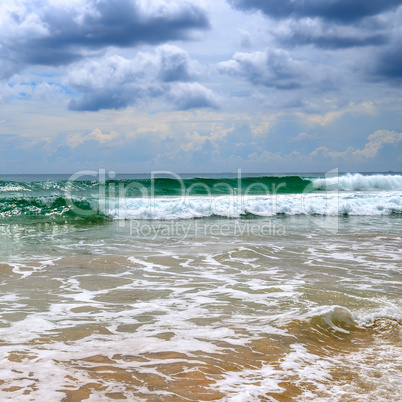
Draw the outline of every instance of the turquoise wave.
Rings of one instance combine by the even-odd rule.
[[[103,183],[96,181],[77,181],[71,182],[67,180],[55,181],[31,182],[0,181],[0,193],[19,193],[60,194],[68,192],[93,195],[100,191],[108,193],[117,191],[129,196],[138,196],[149,195],[162,196],[181,195],[185,193],[189,195],[217,195],[237,193],[257,195],[271,193],[303,193],[307,187],[312,185],[311,180],[297,176],[278,177],[274,176],[262,176],[260,177],[247,177],[239,179],[235,178],[195,178],[179,180],[171,178],[139,179],[109,180]]]
[[[17,198],[13,197],[11,198],[0,198],[0,220],[35,218],[41,218],[45,220],[61,221],[70,220],[102,220],[111,219],[107,215],[100,212],[97,201],[93,199],[88,200],[76,198],[50,197],[35,197]]]
[[[0,219],[4,221],[12,219],[29,219],[102,221],[110,219],[180,219],[219,216],[234,217],[255,215],[260,216],[309,214],[328,215],[357,215],[400,214],[402,209],[400,190],[402,190],[402,175],[377,175],[365,176],[357,174],[349,174],[338,177],[321,179],[298,176],[268,176],[236,178],[190,178],[177,180],[172,178],[109,180],[103,183],[95,180],[70,181],[66,180],[53,180],[26,182],[0,180]],[[309,194],[317,196],[306,202],[300,198],[300,194]],[[369,194],[370,190],[379,193],[368,198],[360,194]],[[341,205],[339,202],[338,193],[344,194]],[[242,195],[240,202],[238,197],[228,197]],[[187,202],[183,203],[183,194]]]
[[[62,180],[58,181],[19,182],[13,181],[0,181],[0,218],[42,217],[55,220],[72,219],[98,220],[111,219],[108,215],[99,211],[101,210],[99,200],[121,198],[165,197],[186,195],[187,196],[215,196],[239,194],[254,195],[262,195],[280,193],[302,193],[309,185],[311,188],[311,181],[297,176],[279,177],[270,177],[247,177],[240,180],[233,178],[214,179],[210,178],[196,178],[177,180],[172,178],[109,180],[103,183],[91,180],[75,181]]]

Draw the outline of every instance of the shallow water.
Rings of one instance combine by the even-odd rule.
[[[324,217],[282,216],[247,219],[224,219],[216,218],[174,221],[113,221],[83,225],[78,222],[32,222],[0,224],[1,256],[0,275],[0,396],[2,400],[145,400],[149,401],[206,400],[242,401],[275,400],[387,401],[400,399],[402,395],[402,341],[401,264],[402,227],[401,216],[337,217],[335,222]]]

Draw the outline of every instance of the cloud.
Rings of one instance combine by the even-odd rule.
[[[338,120],[347,114],[352,115],[360,114],[371,115],[375,115],[377,112],[376,108],[374,104],[370,102],[358,103],[350,103],[342,107],[335,110],[329,111],[325,113],[315,114],[296,113],[296,117],[297,116],[307,125],[311,127],[318,126],[324,127],[329,125],[335,121]]]
[[[203,108],[207,107],[212,108],[218,108],[218,103],[216,95],[210,90],[197,83],[177,83],[176,85],[172,86],[168,94],[168,96],[177,106],[179,110],[186,110],[196,108]]]
[[[66,144],[71,148],[75,148],[80,145],[87,141],[91,141],[92,140],[96,141],[100,144],[107,144],[111,143],[115,146],[121,144],[116,141],[120,136],[119,132],[113,131],[105,135],[101,130],[97,128],[85,136],[81,133],[77,133],[71,134],[67,137]]]
[[[331,49],[340,49],[352,47],[375,46],[380,46],[388,43],[390,39],[390,35],[388,23],[372,21],[370,23],[347,25],[337,24],[339,23],[324,20],[320,18],[313,18],[307,17],[295,20],[291,19],[283,22],[279,24],[279,28],[273,30],[274,35],[282,45],[287,46],[307,45],[312,44],[317,47]]]
[[[196,67],[195,63],[191,61],[187,53],[178,47],[166,45],[158,48],[157,53],[160,75],[163,82],[185,81],[190,81],[197,76]]]
[[[268,49],[264,52],[259,51],[246,53],[242,52],[238,52],[234,54],[231,60],[219,63],[218,65],[220,72],[235,76],[243,76],[252,83],[280,89],[293,89],[302,86],[305,81],[309,78],[309,66],[304,62],[293,59],[287,51],[280,49]]]
[[[292,47],[302,45],[312,45],[319,48],[332,49],[342,49],[354,47],[373,46],[381,46],[391,41],[393,27],[398,26],[400,19],[397,14],[402,8],[402,0],[387,0],[383,1],[371,0],[331,0],[327,1],[317,0],[306,0],[302,1],[288,0],[281,1],[277,0],[228,0],[234,7],[242,10],[259,11],[268,18],[268,30],[278,41],[284,47]]]
[[[198,77],[197,63],[191,60],[187,53],[175,46],[164,45],[155,49],[154,53],[144,52],[139,52],[135,58],[129,59],[119,56],[114,56],[93,60],[86,61],[72,70],[66,80],[66,85],[81,94],[80,98],[71,101],[69,105],[70,110],[87,111],[97,111],[103,109],[123,109],[130,105],[143,104],[158,98],[165,98],[174,104],[176,109],[184,110],[203,107],[217,107],[217,100],[213,92],[194,81]]]
[[[353,23],[367,17],[373,16],[389,10],[393,10],[402,5],[402,0],[385,0],[381,1],[375,0],[331,0],[327,1],[319,0],[305,0],[303,1],[293,0],[228,0],[235,7],[244,10],[258,10],[271,17],[278,19],[312,17],[319,17],[325,20],[342,22],[343,23]]]
[[[141,53],[135,59],[130,60],[120,56],[115,56],[107,57],[97,60],[90,60],[82,63],[71,70],[66,79],[66,85],[82,94],[80,98],[76,100],[72,100],[69,105],[69,109],[74,110],[78,110],[95,111],[103,109],[122,109],[131,104],[135,104],[138,100],[150,97],[152,95],[156,96],[161,95],[161,88],[147,80],[145,76],[145,71],[149,74],[151,69],[147,70],[147,63],[153,70],[155,67],[151,60]]]
[[[55,66],[68,64],[81,59],[92,52],[102,50],[110,46],[121,47],[129,47],[143,43],[150,44],[157,44],[172,40],[190,40],[193,30],[205,30],[209,28],[209,21],[205,10],[199,2],[192,0],[181,0],[177,1],[161,0],[152,1],[142,0],[75,0],[71,1],[63,0],[56,1],[44,0],[22,0],[18,2],[6,1],[0,6],[0,35],[1,65],[3,76],[12,74],[13,69],[9,66],[14,64],[14,70],[32,64]]]
[[[260,88],[264,87],[273,88],[281,91],[285,90],[289,93],[288,97],[281,95],[271,107],[278,107],[278,105],[287,105],[287,107],[299,107],[305,104],[307,97],[331,90],[337,90],[344,79],[342,72],[328,65],[322,64],[318,62],[313,63],[307,59],[298,59],[293,57],[289,51],[282,49],[268,48],[264,51],[244,52],[238,52],[233,55],[231,60],[218,63],[218,72],[226,74],[236,77],[242,77]],[[310,91],[306,94],[302,94],[306,87]],[[291,95],[297,92],[297,96]]]
[[[295,137],[290,138],[289,141],[290,142],[301,142],[315,140],[319,138],[318,136],[313,134],[309,134],[305,132],[301,132]]]
[[[396,82],[402,83],[402,46],[401,42],[402,38],[402,34],[400,34],[398,39],[395,39],[390,45],[383,49],[382,49],[375,54],[374,62],[368,68],[369,73],[370,77],[374,77],[374,79],[384,79],[389,81],[393,84]]]
[[[328,152],[329,155],[334,158],[342,158],[346,159],[350,157],[357,158],[372,158],[376,157],[379,151],[386,145],[396,144],[402,141],[402,134],[394,131],[382,130],[378,130],[372,134],[368,137],[368,141],[363,149],[356,149],[350,146],[345,152]]]
[[[276,152],[268,149],[255,151],[243,158],[238,155],[232,155],[231,159],[237,158],[237,163],[243,166],[248,166],[252,169],[256,169],[259,165],[269,167],[271,171],[283,171],[288,172],[293,170],[298,171],[323,171],[331,169],[338,166],[341,171],[348,170],[372,171],[379,168],[386,170],[397,168],[400,164],[400,151],[402,144],[402,133],[385,130],[379,130],[369,136],[366,143],[362,149],[349,147],[343,151],[334,151],[325,146],[320,146],[308,153],[302,153],[298,150],[294,150],[285,152]],[[396,150],[395,154],[399,156],[394,160],[389,160],[389,150],[380,154],[387,146]]]

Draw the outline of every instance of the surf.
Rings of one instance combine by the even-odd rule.
[[[5,220],[27,218],[32,219],[68,220],[149,219],[154,220],[206,218],[217,216],[227,218],[306,215],[333,216],[365,216],[398,215],[402,213],[402,176],[381,174],[367,175],[349,174],[325,178],[302,176],[211,177],[188,177],[183,179],[179,176],[149,178],[137,177],[108,180],[66,180],[20,181],[4,180],[0,181],[0,219]]]

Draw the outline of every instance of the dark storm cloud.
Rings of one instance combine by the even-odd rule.
[[[244,10],[260,11],[271,18],[278,20],[277,24],[271,24],[269,29],[281,46],[289,47],[303,45],[313,45],[319,48],[334,49],[369,46],[380,46],[389,43],[393,25],[399,24],[399,18],[396,11],[398,7],[402,5],[402,0],[386,0],[382,1],[374,0],[307,0],[303,1],[287,0],[228,0],[234,7]]]
[[[374,62],[373,67],[369,68],[370,75],[376,79],[385,79],[393,83],[397,82],[402,84],[402,46],[399,41],[399,43],[391,45],[377,53],[376,61]]]
[[[280,32],[276,34],[277,41],[283,46],[289,47],[312,44],[319,48],[334,49],[340,49],[353,47],[374,46],[380,46],[389,42],[389,33],[386,29],[356,26],[339,26],[326,22],[308,20],[310,21],[295,21],[290,24],[290,29],[286,32]]]
[[[369,37],[363,39],[355,37],[339,37],[331,35],[323,36],[314,38],[301,36],[297,37],[293,37],[293,40],[286,41],[285,43],[290,44],[295,44],[297,45],[314,43],[315,46],[328,49],[337,49],[353,47],[372,46],[376,46],[385,44],[389,39],[385,36],[380,34],[378,35],[373,35]]]
[[[331,21],[336,21],[344,23],[352,23],[367,17],[376,15],[395,8],[402,4],[402,0],[306,0],[302,1],[298,0],[228,0],[232,5],[240,9],[247,10],[259,10],[265,14],[274,18],[280,19],[289,18],[318,17]]]
[[[184,0],[173,2],[162,0],[151,2],[144,2],[137,0],[81,0],[55,4],[50,1],[25,1],[1,10],[3,14],[3,22],[0,28],[0,57],[20,67],[26,64],[52,65],[56,66],[73,62],[85,56],[85,52],[101,50],[107,46],[128,47],[142,43],[155,44],[178,39],[184,40],[189,39],[193,30],[204,30],[209,28],[209,21],[205,11],[196,1]]]
[[[135,58],[130,60],[119,56],[109,57],[83,62],[71,71],[66,81],[67,86],[74,89],[82,96],[78,99],[71,101],[69,105],[70,110],[85,111],[96,111],[104,109],[123,109],[131,105],[143,104],[158,98],[166,98],[175,109],[182,110],[207,107],[217,108],[217,102],[213,92],[194,81],[197,76],[196,65],[183,50],[175,46],[165,45],[159,47],[152,53],[139,52]]]

